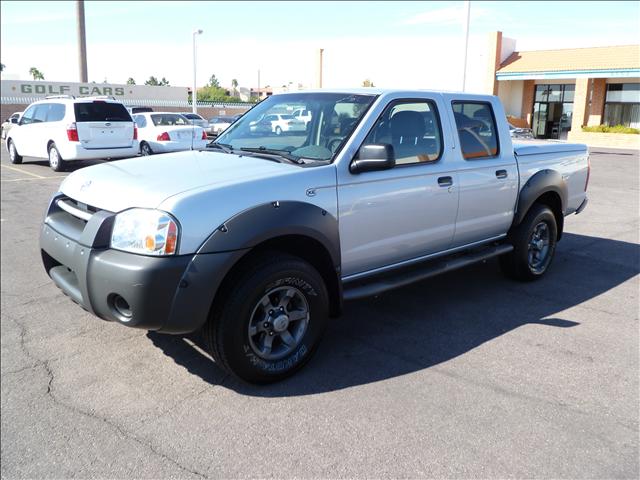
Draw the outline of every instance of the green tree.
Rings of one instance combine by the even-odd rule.
[[[5,65],[2,63],[0,63],[0,72],[4,70],[5,69]]]
[[[158,86],[159,84],[159,83],[156,77],[152,76],[151,75],[147,81],[145,81],[145,85]]]
[[[170,86],[170,84],[168,80],[164,77],[162,77],[162,78],[158,84],[160,86]]]
[[[233,91],[234,97],[237,91],[237,88],[239,84],[237,79],[232,79],[231,83],[232,85]]]
[[[33,78],[35,80],[44,80],[44,74],[35,67],[31,67],[29,71],[29,73]]]
[[[220,88],[220,84],[218,79],[216,78],[215,74],[212,74],[207,85],[209,87]]]
[[[371,80],[369,79],[365,79],[362,83],[362,87],[375,87],[375,86]]]
[[[136,84],[135,80],[131,77],[130,76],[126,82],[127,85],[136,85]]]

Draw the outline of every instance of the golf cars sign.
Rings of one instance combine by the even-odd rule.
[[[85,96],[112,96],[119,100],[169,100],[186,101],[188,97],[188,87],[148,86],[113,84],[58,82],[34,81],[2,80],[2,97],[25,97],[29,99],[60,95],[70,95],[78,97]]]

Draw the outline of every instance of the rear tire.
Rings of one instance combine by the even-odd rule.
[[[557,242],[557,224],[554,214],[547,206],[540,204],[534,204],[526,215],[521,224],[516,227],[509,233],[507,241],[514,246],[514,250],[500,257],[500,264],[503,271],[509,277],[522,281],[531,281],[541,278],[547,271],[553,259]]]
[[[24,158],[20,155],[19,155],[15,147],[14,141],[10,139],[8,142],[8,147],[10,162],[13,164],[21,164],[23,159]]]
[[[282,135],[283,131],[281,127],[280,126],[276,126],[275,130],[275,134],[279,136]]]
[[[203,328],[204,338],[216,363],[226,371],[247,382],[263,384],[277,381],[292,375],[307,362],[315,351],[326,328],[328,315],[328,293],[322,277],[312,266],[300,258],[277,252],[271,252],[254,258],[234,272],[218,296],[219,300],[214,304],[210,318]]]
[[[148,156],[153,154],[153,152],[151,149],[151,148],[148,143],[144,142],[143,141],[140,145],[140,152],[142,156]]]
[[[49,148],[48,155],[49,153],[49,164],[52,170],[58,172],[64,171],[67,166],[67,162],[62,159],[55,143],[52,143]]]

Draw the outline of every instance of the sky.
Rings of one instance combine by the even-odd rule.
[[[464,39],[464,2],[292,2],[150,2],[85,1],[89,81],[123,83],[131,76],[141,85],[149,76],[166,77],[173,86],[191,86],[193,82],[192,32],[197,28],[204,31],[197,39],[197,85],[202,87],[214,73],[223,86],[230,86],[232,78],[248,88],[257,86],[259,69],[261,86],[282,86],[290,83],[313,87],[317,77],[318,48],[324,48],[323,87],[358,87],[368,78],[378,87],[460,90],[462,86]],[[487,40],[490,32],[500,30],[507,37],[516,39],[517,51],[636,44],[640,43],[640,2],[490,2],[472,1],[467,69],[467,91],[481,91],[484,86],[487,62]],[[5,65],[4,78],[30,79],[29,69],[36,66],[49,81],[79,81],[75,2],[0,1],[0,60]]]

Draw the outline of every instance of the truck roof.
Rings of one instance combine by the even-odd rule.
[[[402,89],[367,87],[359,87],[357,88],[332,88],[312,89],[278,93],[273,95],[282,95],[302,93],[331,93],[354,94],[366,95],[401,94],[409,96],[413,93],[449,94],[472,96],[478,96],[489,97],[493,95],[473,92],[464,92],[449,90],[417,89]]]

